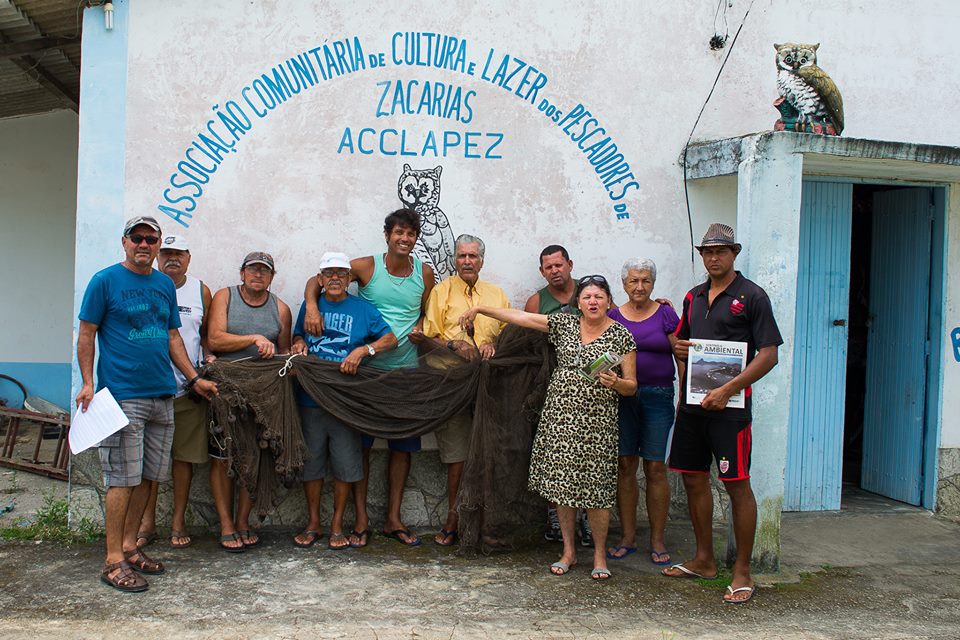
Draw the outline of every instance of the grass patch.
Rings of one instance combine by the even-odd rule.
[[[104,537],[102,529],[85,516],[76,520],[72,529],[68,527],[68,518],[69,506],[66,500],[56,498],[51,495],[45,495],[43,505],[38,509],[33,517],[18,517],[12,526],[0,528],[0,538],[5,540],[26,541],[42,541],[57,542],[62,544],[85,543]]]

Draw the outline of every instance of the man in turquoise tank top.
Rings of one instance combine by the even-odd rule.
[[[419,214],[407,209],[399,209],[386,216],[383,229],[387,249],[385,253],[357,258],[351,261],[351,278],[358,282],[360,297],[372,303],[381,314],[398,340],[396,349],[372,356],[370,366],[388,369],[418,366],[418,350],[408,337],[414,328],[422,329],[423,310],[434,285],[434,272],[430,266],[419,261],[413,253],[420,230]],[[401,519],[401,502],[411,463],[411,453],[420,450],[420,437],[389,440],[388,483],[388,512],[384,523],[383,534],[411,547],[420,544],[420,539],[406,528]],[[365,547],[369,537],[366,499],[369,476],[369,451],[374,439],[364,436],[364,479],[354,485],[356,526],[350,537],[350,546]],[[310,278],[305,288],[305,313],[304,328],[309,334],[322,335],[322,318],[317,306],[319,287],[315,278]]]

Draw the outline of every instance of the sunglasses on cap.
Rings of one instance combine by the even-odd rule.
[[[578,286],[585,286],[591,284],[595,284],[604,287],[609,287],[608,283],[604,276],[598,274],[581,277],[578,281]]]
[[[160,237],[151,235],[134,234],[127,236],[131,243],[138,245],[145,241],[150,246],[156,245],[160,241]]]

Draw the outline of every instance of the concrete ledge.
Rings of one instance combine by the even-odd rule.
[[[750,157],[764,157],[776,154],[800,153],[804,155],[804,175],[849,176],[886,180],[951,182],[960,180],[960,148],[955,147],[827,136],[801,133],[768,131],[760,133],[691,145],[686,151],[687,178],[693,180],[737,173],[741,162]]]

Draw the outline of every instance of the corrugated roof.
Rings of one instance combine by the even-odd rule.
[[[63,108],[78,109],[80,78],[80,38],[82,12],[88,4],[87,0],[0,0],[0,118],[44,112]]]

